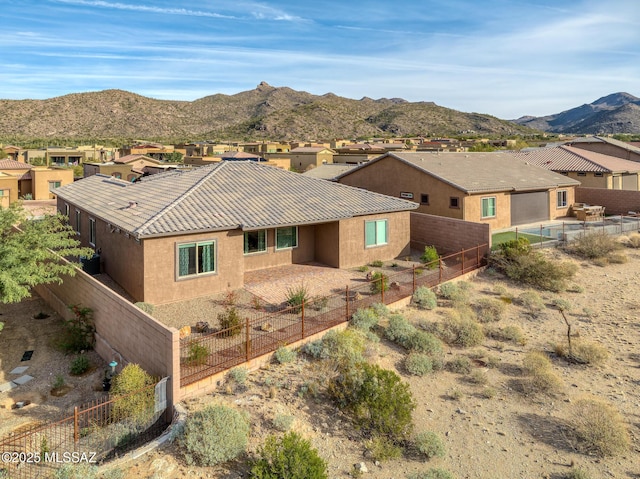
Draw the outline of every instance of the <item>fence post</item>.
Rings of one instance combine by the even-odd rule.
[[[246,353],[246,361],[248,362],[250,359],[250,351],[251,347],[250,342],[249,318],[247,316],[246,321],[246,339],[245,337],[246,345],[245,349]]]
[[[518,227],[516,227],[515,230],[515,238],[517,242],[518,239]]]
[[[74,443],[78,443],[79,439],[79,423],[78,412],[78,408],[76,405],[74,408]]]
[[[301,312],[302,318],[301,316],[302,324],[302,339],[304,339],[305,335],[305,325],[304,321],[305,317],[305,302],[303,298],[301,307],[302,306]]]
[[[480,247],[479,243],[476,247],[477,259],[477,264],[476,262],[477,267],[480,267]]]
[[[541,223],[540,228],[540,245],[542,246],[543,241],[542,240],[542,233],[543,227]]]
[[[563,220],[562,225],[562,241],[565,242],[566,242],[565,237],[565,223]]]
[[[442,271],[443,273],[442,259],[443,258],[439,257],[439,278],[438,283],[439,285],[442,281]]]
[[[347,285],[345,290],[346,308],[346,321],[348,321],[350,316],[349,305],[349,286]]]
[[[412,292],[415,293],[416,289],[416,278],[415,265],[413,265],[412,270]]]
[[[384,275],[382,272],[381,275],[379,279],[380,283],[381,301],[382,304],[385,304],[384,299],[384,290],[385,288]]]
[[[461,263],[462,267],[461,274],[464,274],[465,267],[464,263],[465,257],[465,251],[463,247],[461,250],[462,260],[461,258]]]

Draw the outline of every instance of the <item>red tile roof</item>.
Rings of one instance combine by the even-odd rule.
[[[33,165],[9,159],[0,160],[0,170],[23,169],[29,169],[33,168]]]

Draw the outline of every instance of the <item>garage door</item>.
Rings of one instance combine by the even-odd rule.
[[[511,222],[512,226],[529,223],[541,222],[549,220],[549,191],[541,191],[539,192],[517,193],[511,194]]]

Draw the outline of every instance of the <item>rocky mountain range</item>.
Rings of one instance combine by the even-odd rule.
[[[520,125],[488,115],[476,113],[465,113],[437,105],[431,102],[409,102],[402,99],[349,99],[329,93],[320,96],[284,87],[274,87],[262,81],[255,89],[232,95],[217,94],[192,101],[157,100],[121,90],[108,90],[96,92],[71,94],[45,100],[0,100],[0,138],[80,138],[84,139],[131,138],[195,140],[202,139],[256,139],[267,138],[275,140],[353,138],[384,136],[445,135],[474,132],[480,135],[509,135],[518,133],[533,134],[528,126]]]
[[[603,134],[640,133],[640,99],[628,93],[618,92],[601,98],[593,102],[559,113],[541,117],[524,116],[514,121],[515,123],[535,129],[556,133],[581,134]]]

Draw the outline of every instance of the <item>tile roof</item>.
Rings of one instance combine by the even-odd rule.
[[[0,160],[0,170],[23,169],[29,169],[33,168],[33,165],[13,160],[9,159]]]
[[[327,180],[332,180],[341,175],[358,166],[354,164],[336,163],[327,163],[311,169],[303,173],[303,176],[322,179]]]
[[[515,156],[537,166],[554,171],[589,172],[618,173],[627,172],[635,172],[640,171],[640,163],[570,146],[560,146],[555,148],[548,148],[517,153],[516,152]]]
[[[241,151],[229,151],[215,156],[224,160],[227,159],[243,160],[250,159],[257,159],[262,158],[260,154],[249,153]]]
[[[59,198],[82,208],[91,214],[139,238],[218,230],[236,229],[251,230],[282,226],[319,223],[372,214],[417,209],[416,203],[314,178],[249,161],[228,161],[205,166],[188,171],[172,171],[149,176],[136,184],[103,175],[94,175],[56,189]]]
[[[504,152],[476,153],[454,153],[399,152],[385,154],[353,169],[338,178],[348,175],[361,168],[369,168],[382,159],[391,157],[417,168],[466,193],[476,193],[510,191],[526,191],[552,188],[566,186],[579,186],[579,182],[560,174],[552,172],[530,164],[517,158],[513,154]]]
[[[630,143],[618,140],[612,138],[596,136],[591,136],[587,137],[582,137],[571,140],[568,144],[581,143],[605,143],[616,146],[623,149],[634,152],[640,153],[640,147],[635,146]]]
[[[326,150],[330,152],[334,153],[330,148],[322,147],[298,147],[291,150],[290,153],[318,153]]]
[[[142,159],[158,163],[158,160],[156,160],[146,155],[140,154],[130,154],[132,155],[127,155],[113,160],[115,164],[116,163],[121,164],[125,164],[133,162]]]

